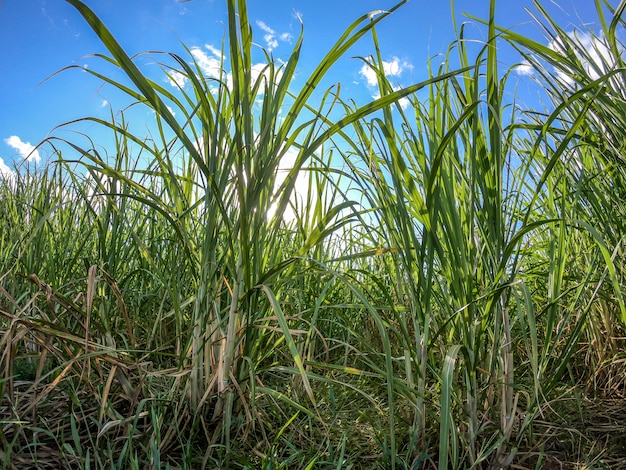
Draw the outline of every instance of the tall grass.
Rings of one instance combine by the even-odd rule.
[[[512,173],[517,155],[512,143],[516,114],[511,112],[511,124],[503,120],[502,96],[506,80],[498,75],[494,21],[495,2],[492,2],[488,41],[473,63],[469,62],[461,29],[459,41],[449,50],[445,63],[433,76],[444,74],[456,51],[463,74],[430,85],[425,101],[413,96],[409,108],[387,108],[382,116],[357,127],[359,139],[346,162],[361,157],[367,170],[369,204],[377,209],[377,219],[386,230],[387,243],[395,252],[391,278],[398,280],[393,287],[401,305],[395,309],[396,336],[402,345],[404,361],[403,373],[415,408],[414,431],[423,446],[430,426],[429,416],[439,415],[439,468],[458,467],[465,461],[478,466],[495,452],[497,461],[506,466],[512,461],[514,450],[507,448],[517,416],[519,391],[514,390],[515,372],[512,335],[517,320],[514,314],[528,315],[521,309],[515,310],[514,297],[521,287],[518,281],[520,242],[534,228],[550,222],[541,220],[524,221],[524,215],[531,209],[516,195],[525,179]],[[377,54],[366,63],[378,72],[381,96],[391,92],[392,87],[383,74],[381,51],[376,46]],[[536,334],[531,337],[531,347],[537,348]],[[527,325],[534,320],[522,319]]]
[[[556,167],[559,184],[554,184],[554,196],[561,208],[561,215],[567,228],[561,235],[573,251],[563,250],[560,256],[567,266],[578,265],[571,259],[589,259],[602,253],[604,267],[599,282],[597,274],[592,282],[580,274],[576,274],[598,288],[584,295],[589,306],[583,313],[591,317],[581,334],[589,344],[598,345],[589,350],[585,375],[597,385],[613,392],[621,381],[614,379],[622,373],[615,358],[623,348],[618,339],[626,320],[621,287],[624,277],[622,262],[623,218],[622,190],[624,173],[623,146],[624,61],[623,57],[624,45],[621,41],[624,23],[623,16],[626,3],[621,2],[615,7],[596,2],[599,29],[595,30],[567,32],[552,19],[544,8],[538,5],[537,22],[542,25],[549,43],[549,47],[509,31],[502,31],[502,36],[519,51],[534,70],[534,77],[545,89],[555,109],[549,116],[533,118],[528,127],[536,138],[533,147],[538,168]],[[555,153],[560,160],[546,158],[545,149],[555,148],[570,138],[573,145]],[[565,264],[557,282],[564,282]],[[608,19],[607,10],[613,15]]]
[[[266,65],[258,72],[245,0],[228,0],[228,25],[220,77],[206,77],[191,54],[159,53],[160,70],[165,77],[185,77],[187,83],[173,92],[137,65],[92,11],[79,0],[68,0],[91,26],[109,52],[96,58],[123,73],[123,80],[85,68],[93,77],[125,93],[134,105],[155,112],[149,136],[136,135],[122,111],[105,120],[93,117],[62,125],[95,124],[110,134],[113,147],[104,152],[87,134],[73,139],[49,138],[57,159],[45,171],[20,173],[0,185],[0,219],[6,229],[0,236],[0,306],[4,373],[0,447],[7,467],[345,468],[469,468],[523,466],[546,441],[536,435],[536,419],[566,385],[583,379],[589,392],[617,390],[623,322],[626,315],[621,292],[622,208],[613,202],[621,187],[621,45],[617,35],[622,5],[609,24],[600,8],[602,54],[585,53],[576,41],[547,17],[561,48],[551,49],[495,26],[496,2],[491,0],[485,45],[470,56],[464,25],[438,68],[429,63],[429,79],[398,91],[385,76],[376,26],[406,2],[378,15],[364,15],[351,24],[299,89],[294,79],[303,46],[303,31],[284,64],[260,49]],[[377,73],[380,98],[361,106],[340,94],[338,86],[313,94],[338,59],[364,37],[373,40],[373,55],[360,59]],[[500,70],[497,47],[502,37],[523,52],[554,99],[554,110],[544,113],[521,112],[515,102],[506,102],[512,70]]]

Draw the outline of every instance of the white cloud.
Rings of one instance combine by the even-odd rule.
[[[14,176],[14,174],[12,170],[5,164],[3,159],[1,157],[0,159],[0,178],[9,178],[9,179]]]
[[[174,109],[171,107],[167,105],[166,106],[166,107],[171,114],[175,117],[176,114]],[[156,115],[156,111],[153,109],[149,109],[151,110],[147,110],[147,113],[153,115],[153,116]]]
[[[265,33],[264,38],[266,45],[267,50],[271,52],[271,51],[279,46],[279,40],[285,42],[291,42],[292,36],[290,33],[286,32],[279,34],[277,32],[264,22],[260,20],[257,20],[256,23],[259,28]]]
[[[361,76],[362,76],[366,79],[368,86],[373,87],[377,85],[378,81],[377,76],[377,72],[373,68],[364,63],[359,72]]]
[[[191,54],[202,73],[205,77],[214,78],[218,78],[222,69],[222,64],[225,59],[222,55],[220,50],[209,44],[205,44],[204,49],[196,45],[189,50]],[[167,74],[165,81],[173,87],[180,88],[184,88],[189,78],[182,72],[175,70],[169,70]],[[227,79],[230,86],[229,74],[227,75]]]
[[[40,154],[36,148],[28,142],[22,142],[18,136],[13,135],[6,139],[4,139],[5,143],[14,149],[25,159],[29,161],[33,161],[38,164],[41,160]]]
[[[221,50],[209,44],[205,44],[205,48],[211,52],[214,56],[222,58],[223,57],[222,52]]]
[[[410,104],[410,101],[408,97],[403,97],[398,100],[398,103],[403,110],[407,108]],[[373,99],[378,99],[381,97],[379,92],[377,91],[376,91],[371,95]],[[400,86],[392,86],[392,90],[395,91],[401,90],[403,88]]]
[[[279,45],[278,40],[276,40],[276,32],[265,23],[263,21],[257,20],[257,25],[266,33],[264,36],[268,50],[271,51]]]
[[[103,99],[100,105],[101,107],[105,107],[108,106],[109,102],[105,99]]]
[[[409,98],[405,97],[404,97],[399,100],[398,99],[398,103],[403,110],[404,110],[410,105],[410,101]]]
[[[233,82],[232,73],[224,71],[224,64],[226,57],[222,55],[222,51],[209,44],[205,44],[203,48],[195,46],[190,49],[190,52],[200,70],[205,77],[224,80],[227,88],[231,89]],[[269,80],[269,71],[268,64],[264,63],[256,63],[251,65],[251,75],[252,83],[255,83],[262,76]],[[165,80],[172,86],[183,88],[189,79],[182,73],[177,71],[169,71]],[[275,79],[276,83],[280,81],[282,73],[278,68],[282,63],[280,60],[276,60]],[[209,89],[211,93],[216,94],[218,90],[218,86],[209,85]],[[266,28],[270,29],[265,23],[259,22]],[[259,94],[263,94],[262,86]]]
[[[400,60],[398,57],[393,57],[391,61],[382,61],[383,71],[386,77],[399,77],[406,68],[410,70],[414,67],[409,62]],[[366,80],[367,85],[372,91],[372,98],[376,99],[380,97],[378,86],[378,76],[376,71],[367,64],[363,64],[358,73]],[[409,106],[410,102],[408,98],[401,98],[398,102],[402,109],[405,109]],[[396,85],[392,85],[392,89],[395,91],[399,90],[403,87]]]
[[[263,85],[267,85],[270,77],[269,68],[268,64],[262,63],[252,64],[251,71],[251,75],[252,83],[256,83],[256,82],[261,76],[265,78]],[[282,70],[278,70],[278,68],[275,69],[274,83],[279,83],[282,77]],[[263,88],[261,88],[259,93],[263,94]]]
[[[178,87],[182,88],[186,85],[187,78],[183,73],[176,71],[169,71],[166,79],[172,87]]]
[[[275,33],[275,31],[271,28],[264,22],[260,20],[257,20],[256,22],[259,27],[266,33],[274,35]]]
[[[515,67],[515,72],[517,75],[524,76],[533,76],[535,72],[533,66],[526,60],[524,60],[524,61]]]
[[[383,61],[383,66],[384,72],[386,76],[399,76],[404,69],[405,63],[401,64],[399,58],[395,57],[391,62],[387,62]]]
[[[226,87],[232,88],[232,74],[223,72],[223,63],[225,59],[221,54],[220,50],[212,46],[207,44],[204,49],[196,46],[191,48],[191,53],[203,74],[207,77],[214,78],[219,78],[221,73],[226,80]],[[268,65],[264,63],[257,63],[251,65],[251,77],[253,84],[262,76],[269,78],[269,72]],[[184,86],[186,79],[183,74],[172,72],[169,75],[170,84],[175,85]],[[276,72],[275,81],[278,82],[281,78],[281,72]],[[210,91],[217,92],[216,87]]]
[[[399,77],[405,69],[411,69],[412,65],[405,61],[401,61],[398,57],[394,57],[390,62],[384,61],[382,62],[384,75],[388,77]],[[375,87],[378,83],[377,74],[375,70],[367,64],[363,64],[359,72],[361,76],[362,76],[366,79],[368,86]]]
[[[195,46],[197,47],[192,47],[191,52],[199,67],[206,76],[214,78],[219,77],[220,73],[222,70],[222,56],[214,53],[214,48],[207,48],[210,53],[206,53],[202,48]]]
[[[600,78],[601,74],[605,74],[615,67],[616,63],[612,53],[604,36],[595,36],[587,32],[581,32],[573,31],[567,34],[576,45],[575,54],[585,71],[592,80]],[[564,55],[568,54],[562,41],[557,39],[550,42],[548,45],[551,49]],[[557,69],[556,72],[558,76],[567,86],[574,86],[574,81],[566,72]],[[579,51],[584,50],[584,54]]]
[[[264,37],[266,41],[268,50],[271,51],[277,47],[278,47],[279,43],[278,42],[274,37],[269,35],[265,35]]]

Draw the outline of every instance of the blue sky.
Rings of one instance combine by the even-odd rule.
[[[60,123],[89,115],[105,117],[126,104],[119,95],[89,75],[76,69],[63,72],[44,82],[46,78],[66,66],[76,65],[99,69],[103,65],[88,55],[106,52],[97,38],[77,12],[64,0],[0,0],[0,172],[23,160],[26,155]],[[105,23],[130,54],[150,50],[171,51],[184,54],[181,41],[194,51],[198,60],[205,60],[210,68],[224,37],[226,18],[226,0],[87,0],[86,2]],[[255,42],[268,49],[278,58],[287,58],[300,29],[299,16],[304,24],[304,46],[299,73],[305,76],[352,21],[368,12],[392,7],[396,0],[248,0],[249,17],[254,27]],[[428,59],[446,50],[455,37],[452,21],[451,3],[444,0],[411,0],[380,25],[378,32],[388,75],[399,85],[408,85],[425,79]],[[373,94],[361,62],[351,57],[373,53],[371,41],[366,39],[360,43],[335,66],[328,83],[341,82],[343,98],[368,99]],[[542,2],[567,31],[582,27],[599,30],[593,0],[554,0]],[[499,25],[547,42],[542,32],[525,8],[535,11],[530,0],[500,0],[497,4],[496,20]],[[454,4],[458,23],[468,20],[461,12],[487,18],[489,0],[457,0]],[[532,78],[518,72],[519,92],[532,94]],[[505,68],[517,62],[520,58],[504,48],[500,56]],[[484,27],[469,26],[468,35],[477,40],[484,39]],[[43,162],[51,156],[43,150],[38,156]]]

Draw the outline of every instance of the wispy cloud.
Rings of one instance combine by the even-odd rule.
[[[49,14],[46,3],[47,3],[46,0],[42,0],[41,3],[40,12],[43,17],[48,21],[50,27],[54,28],[55,29],[59,29],[53,17]]]
[[[222,50],[221,50],[214,46],[210,44],[205,44],[205,46],[204,46],[213,56],[221,58],[223,57]]]
[[[277,35],[276,31],[269,26],[264,22],[260,20],[257,20],[256,23],[259,28],[265,33],[264,38],[268,50],[271,51],[279,46],[279,40],[285,42],[290,42],[292,38],[291,34],[287,32]]]
[[[4,139],[5,143],[9,146],[18,151],[19,154],[25,159],[29,161],[33,161],[38,164],[41,160],[40,154],[36,148],[28,142],[23,142],[18,136],[14,135],[8,138]]]
[[[276,32],[265,23],[259,20],[255,23],[261,28],[261,30],[265,32],[264,39],[266,42],[267,47],[270,51],[277,47],[278,47],[278,42],[276,39]]]

